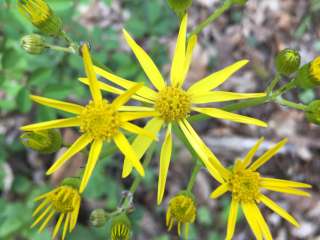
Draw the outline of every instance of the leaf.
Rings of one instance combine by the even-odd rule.
[[[31,94],[28,89],[23,87],[23,89],[22,87],[18,93],[17,98],[16,96],[17,106],[18,108],[21,113],[25,113],[29,111],[30,111],[31,107],[32,107],[32,103],[29,96]]]

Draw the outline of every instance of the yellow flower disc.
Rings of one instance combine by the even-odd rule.
[[[259,198],[260,194],[260,175],[258,172],[254,172],[249,170],[243,170],[235,172],[234,172],[232,176],[229,180],[230,188],[231,186],[232,196],[235,200],[243,202],[252,202]]]
[[[310,66],[310,74],[312,77],[314,81],[318,82],[319,85],[320,81],[320,57],[315,58],[311,63]]]
[[[175,221],[179,224],[183,224],[190,223],[194,222],[196,215],[196,206],[194,201],[191,197],[184,195],[178,195],[176,196],[170,200],[168,209],[167,213],[167,217]]]
[[[80,201],[80,196],[77,190],[71,187],[67,186],[61,186],[58,191],[52,192],[49,198],[52,203],[53,208],[58,212],[63,213],[71,212],[73,211],[75,206],[74,204],[77,200]]]
[[[102,103],[95,103],[91,101],[80,114],[81,123],[80,126],[81,131],[90,135],[93,139],[110,140],[117,132],[119,128],[121,123],[119,114],[113,106],[105,101],[100,102]]]
[[[191,110],[191,101],[190,97],[183,89],[175,87],[169,86],[168,86],[159,92],[158,97],[155,103],[155,108],[161,115],[161,116],[166,122],[175,121],[186,118],[189,114]]]

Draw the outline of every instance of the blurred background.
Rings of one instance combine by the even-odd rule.
[[[89,96],[87,88],[78,82],[77,78],[84,75],[80,56],[50,51],[38,56],[28,55],[20,46],[20,37],[37,31],[17,12],[15,1],[0,0],[0,222],[0,240],[50,240],[50,230],[46,230],[41,235],[30,229],[31,217],[34,206],[33,197],[57,185],[64,177],[74,175],[86,161],[80,153],[54,175],[47,177],[45,172],[59,153],[48,155],[39,154],[26,148],[21,144],[19,127],[23,124],[63,117],[63,113],[33,104],[28,97],[29,93],[86,104]],[[213,24],[206,28],[200,36],[187,82],[191,83],[240,59],[249,59],[250,63],[223,85],[221,89],[240,92],[262,92],[274,76],[274,57],[279,50],[288,47],[299,49],[304,64],[320,53],[320,0],[249,0],[245,7],[234,7]],[[276,240],[320,239],[320,196],[319,191],[320,173],[320,127],[307,122],[302,112],[270,104],[265,105],[240,111],[240,113],[261,119],[269,123],[269,128],[264,129],[223,121],[211,120],[193,125],[220,160],[227,165],[232,164],[236,157],[244,156],[259,137],[265,136],[266,140],[258,152],[260,154],[277,141],[285,137],[290,141],[276,157],[261,169],[265,175],[313,184],[312,197],[308,199],[270,193],[271,198],[290,211],[301,224],[301,229],[294,229],[277,215],[261,206]],[[146,77],[122,38],[121,30],[124,26],[147,51],[167,76],[176,39],[179,22],[164,0],[79,0],[75,1],[51,0],[49,3],[54,11],[64,20],[64,30],[78,42],[85,40],[90,41],[93,55],[120,76],[138,81],[146,81]],[[134,239],[149,239],[160,240],[177,239],[175,230],[168,234],[165,225],[165,212],[168,200],[186,186],[193,166],[191,156],[179,141],[175,141],[175,150],[167,181],[167,190],[162,206],[156,206],[156,195],[159,154],[155,156],[143,182],[136,193],[134,200],[136,209],[130,216],[134,225]],[[95,208],[115,209],[121,198],[121,192],[129,188],[133,177],[121,180],[122,155],[117,155],[101,159],[85,192],[77,228],[68,238],[79,240],[96,239],[108,239],[109,227],[93,228],[88,225],[89,214]],[[209,199],[209,193],[219,185],[203,169],[198,176],[194,190],[198,204],[198,214],[196,222],[190,229],[190,239],[223,240],[225,235],[229,196],[217,201]],[[219,5],[219,0],[195,0],[189,14],[189,30],[206,17]],[[292,91],[285,96],[288,100],[307,103],[320,96],[319,90]],[[235,240],[254,239],[245,220],[242,216],[237,224]],[[65,128],[62,132],[65,143],[72,143],[77,137],[77,131]],[[51,43],[59,43],[51,39]]]

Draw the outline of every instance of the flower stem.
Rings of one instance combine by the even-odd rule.
[[[307,108],[307,106],[303,104],[299,103],[300,104],[292,102],[284,99],[280,96],[278,96],[275,100],[275,102],[279,103],[281,105],[289,107],[295,109],[305,111]]]
[[[192,173],[187,186],[187,191],[190,192],[191,192],[196,180],[196,177],[202,166],[202,164],[198,161],[197,161],[192,171]]]
[[[273,90],[277,84],[281,79],[281,74],[277,72],[274,78],[271,83],[267,88],[267,91],[266,91],[269,96],[270,92],[271,94]]]
[[[233,5],[232,1],[230,0],[225,0],[222,5],[211,14],[207,19],[203,21],[190,33],[188,38],[192,37],[191,36],[199,34],[201,31],[211,23],[215,21],[218,18]]]
[[[46,44],[47,47],[53,50],[58,51],[70,53],[74,54],[76,53],[74,48],[70,47],[64,47],[56,45]]]

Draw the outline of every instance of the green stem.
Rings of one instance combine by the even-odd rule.
[[[74,48],[70,47],[63,47],[55,45],[47,44],[46,45],[47,47],[53,50],[58,51],[70,53],[75,54],[76,52]]]
[[[295,109],[305,111],[307,108],[307,106],[303,104],[300,104],[289,101],[284,99],[280,96],[278,96],[275,100],[275,102],[279,103],[281,105],[289,107]]]
[[[198,161],[197,161],[192,171],[192,173],[187,186],[187,191],[190,192],[191,192],[196,180],[196,177],[202,166],[202,164]]]
[[[211,14],[207,19],[202,22],[190,33],[188,38],[192,37],[191,36],[199,34],[201,31],[211,23],[215,21],[218,18],[233,5],[233,2],[230,0],[225,0],[222,5]]]
[[[280,74],[277,72],[274,78],[271,83],[268,87],[266,92],[267,92],[268,95],[271,93],[277,84],[281,79],[281,74]]]
[[[292,80],[281,87],[276,91],[275,92],[273,95],[273,98],[275,98],[292,89],[296,87],[295,80],[294,78],[293,80]]]

